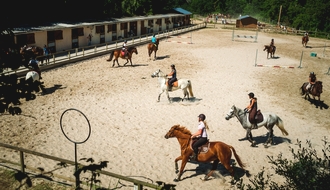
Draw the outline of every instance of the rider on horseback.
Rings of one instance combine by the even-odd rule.
[[[127,55],[127,51],[128,53],[127,48],[127,40],[124,40],[124,41],[123,45],[122,50],[124,53],[124,57],[128,56]]]
[[[309,82],[307,86],[306,85],[306,89],[309,93],[311,91],[313,87],[316,82],[317,78],[316,80],[316,74],[314,72],[310,72],[309,78]]]
[[[155,36],[155,35],[154,33],[151,39],[151,43],[152,42],[154,46],[155,44],[155,46],[158,51],[157,40]]]
[[[271,47],[275,48],[274,49],[275,52],[276,50],[276,48],[274,44],[274,39],[271,39],[270,46]]]
[[[41,75],[41,71],[38,65],[38,61],[34,58],[36,57],[31,57],[31,61],[30,59],[28,66],[30,66],[31,70],[32,70],[38,73],[39,75],[39,79],[42,79]]]
[[[309,41],[309,35],[308,31],[305,31],[304,36],[305,37],[307,42]]]
[[[199,121],[198,127],[198,131],[196,133],[192,134],[191,139],[198,138],[198,140],[192,145],[193,151],[194,151],[192,156],[190,156],[190,159],[193,160],[197,161],[198,149],[198,147],[202,146],[204,144],[208,141],[208,136],[206,130],[207,129],[209,129],[207,123],[205,122],[206,116],[204,114],[200,114],[198,117],[198,123]]]
[[[249,121],[251,122],[252,128],[252,129],[256,129],[258,128],[256,119],[257,111],[258,107],[257,109],[257,99],[258,98],[254,97],[254,93],[250,92],[248,95],[250,100],[250,104],[244,109],[245,112],[249,112]]]
[[[177,81],[176,75],[176,71],[175,66],[173,63],[171,66],[172,71],[171,69],[171,71],[172,72],[167,75],[165,76],[173,76],[169,79],[168,84],[168,91],[171,91],[172,89],[173,84],[176,80]]]

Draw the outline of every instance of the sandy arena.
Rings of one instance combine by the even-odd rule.
[[[317,150],[322,150],[322,138],[329,135],[330,75],[325,74],[329,69],[330,53],[329,46],[325,51],[325,56],[322,56],[325,41],[311,37],[307,48],[302,47],[301,36],[284,35],[259,32],[257,44],[253,39],[236,38],[232,42],[232,29],[207,28],[184,34],[192,37],[192,44],[171,43],[161,39],[156,61],[150,60],[147,53],[146,45],[138,46],[139,55],[134,54],[132,59],[134,66],[111,67],[113,62],[107,62],[108,55],[79,62],[48,71],[43,72],[43,80],[49,93],[45,95],[38,95],[36,99],[27,102],[22,99],[22,114],[13,116],[8,114],[1,115],[1,142],[74,161],[74,144],[63,135],[60,125],[60,119],[63,112],[72,107],[84,113],[90,122],[91,134],[87,142],[78,145],[78,159],[92,157],[96,163],[100,161],[109,161],[107,171],[149,182],[161,181],[176,185],[176,189],[202,189],[206,190],[221,189],[237,189],[230,184],[230,175],[220,164],[217,171],[210,180],[203,182],[199,179],[211,169],[211,164],[187,163],[181,182],[172,182],[175,177],[174,160],[180,153],[179,145],[176,139],[165,139],[164,136],[173,125],[180,124],[195,132],[197,128],[199,114],[204,113],[210,128],[209,137],[211,141],[222,141],[233,146],[251,174],[256,175],[265,166],[265,174],[275,174],[267,157],[283,153],[284,158],[292,158],[290,147],[297,148],[297,138],[304,144],[309,139]],[[224,118],[233,104],[242,109],[249,104],[248,92],[254,92],[258,100],[258,107],[263,112],[273,112],[283,120],[285,129],[289,132],[289,136],[283,136],[278,128],[274,127],[275,145],[265,149],[263,145],[267,131],[264,127],[252,132],[259,146],[253,148],[248,141],[238,141],[245,136],[245,131],[235,117],[228,121]],[[159,90],[158,79],[150,77],[158,68],[169,74],[171,64],[176,64],[178,78],[186,78],[192,81],[194,96],[190,101],[179,101],[183,94],[181,90],[169,92],[173,102],[169,103],[164,93],[158,103],[157,101]],[[310,71],[315,71],[318,80],[323,81],[322,105],[318,107],[301,97],[299,87],[306,82]],[[64,116],[63,125],[68,136],[77,141],[84,141],[88,135],[88,124],[83,117],[72,114],[72,117]],[[43,168],[47,171],[54,169],[56,163],[37,157],[26,156],[27,165]],[[267,59],[262,47],[270,42],[273,37],[277,49],[274,59]],[[1,149],[1,157],[19,162],[19,156],[17,152]],[[55,171],[59,174],[73,177],[73,167]],[[291,68],[254,67],[255,63],[266,65],[295,66]],[[244,35],[255,35],[255,32],[243,31],[235,31]],[[282,177],[274,175],[273,181],[284,182]],[[302,51],[304,51],[302,68],[298,68]],[[104,182],[103,186],[114,188],[109,182]],[[123,182],[129,186],[120,189],[132,189],[132,184]],[[245,183],[249,183],[248,176],[242,176]],[[311,57],[310,52],[316,52],[318,57]],[[126,61],[119,58],[119,62],[122,66]],[[183,38],[179,40],[188,42],[191,40]]]

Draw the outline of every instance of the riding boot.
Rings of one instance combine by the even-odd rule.
[[[258,129],[258,125],[256,124],[252,124],[252,129]]]
[[[190,157],[190,160],[193,161],[197,161],[197,154],[193,153]]]
[[[168,85],[168,91],[172,91],[172,85]]]

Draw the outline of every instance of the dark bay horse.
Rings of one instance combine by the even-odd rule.
[[[115,63],[116,60],[118,66],[120,66],[118,60],[119,57],[123,59],[126,59],[127,61],[124,65],[124,66],[130,61],[132,67],[132,59],[131,61],[133,53],[138,54],[137,48],[135,47],[129,47],[127,50],[127,54],[128,55],[124,56],[121,49],[113,50],[110,55],[110,58],[106,60],[109,61],[110,61],[114,58],[112,67],[114,67]]]
[[[276,47],[274,46],[264,45],[264,50],[263,51],[267,50],[267,60],[269,56],[270,53],[270,57],[273,58],[275,53]]]
[[[303,83],[303,84],[300,89],[301,89],[301,95],[305,97],[305,100],[307,96],[309,100],[310,98],[309,94],[311,94],[312,95],[314,100],[315,100],[315,97],[318,97],[318,104],[316,104],[317,108],[319,103],[320,104],[321,103],[320,98],[322,91],[323,93],[322,87],[323,89],[322,81],[316,81],[314,85],[311,86],[309,92],[306,88],[306,86],[307,86],[309,82],[307,82]]]
[[[157,38],[156,43],[156,45],[152,43],[149,43],[147,46],[149,58],[151,58],[151,55],[153,51],[154,53],[154,60],[158,59],[156,57],[156,53],[158,49],[159,45],[159,38]]]
[[[232,177],[234,177],[234,170],[230,164],[231,158],[233,153],[236,160],[240,167],[243,168],[245,167],[240,158],[233,147],[222,142],[218,141],[209,142],[209,146],[207,152],[198,154],[197,158],[199,162],[207,163],[213,161],[212,169],[202,180],[207,180],[213,173],[217,168],[219,162],[221,162],[225,168],[229,171]],[[165,137],[166,139],[170,138],[175,137],[177,138],[180,145],[181,151],[181,155],[175,159],[175,169],[178,174],[174,181],[180,181],[186,164],[189,160],[189,156],[193,154],[193,150],[191,147],[191,137],[192,135],[190,131],[184,127],[179,125],[175,125],[166,133]],[[178,160],[182,160],[180,170],[178,170]]]
[[[44,58],[43,55],[44,53],[43,48],[36,46],[23,46],[25,47],[21,47],[20,52],[22,56],[27,60],[25,61],[29,61],[32,57],[36,57],[36,59],[42,63],[43,63]]]
[[[303,47],[306,47],[309,40],[309,36],[307,35],[305,36],[303,36],[302,39],[302,43]]]

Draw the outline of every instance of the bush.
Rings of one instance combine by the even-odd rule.
[[[255,176],[254,175],[254,179],[250,179],[251,184],[244,185],[241,179],[241,189],[256,190],[268,189],[273,190],[281,189],[313,190],[322,190],[329,189],[330,185],[330,145],[325,136],[323,140],[323,148],[322,150],[323,156],[319,157],[316,151],[312,146],[309,140],[306,141],[307,147],[302,147],[301,141],[297,140],[298,148],[296,152],[291,146],[290,149],[293,156],[293,160],[283,159],[281,154],[279,154],[276,159],[272,156],[268,156],[269,162],[273,164],[272,169],[274,169],[275,173],[285,178],[285,184],[279,184],[271,180],[272,175],[267,175],[265,179],[264,174],[264,169]]]

